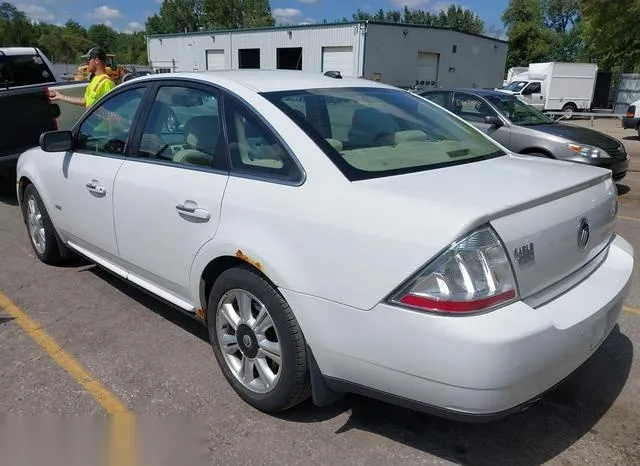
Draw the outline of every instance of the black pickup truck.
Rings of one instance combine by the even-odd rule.
[[[39,49],[32,47],[11,47],[9,48],[0,48],[0,177],[12,179],[19,154],[27,149],[38,145],[40,136],[42,132],[58,129],[58,124],[61,113],[59,105],[49,101],[48,88],[70,85],[57,77],[53,65]],[[83,111],[80,107],[78,114]]]

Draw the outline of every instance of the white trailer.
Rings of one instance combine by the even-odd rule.
[[[542,111],[562,111],[568,114],[578,111],[587,111],[591,110],[598,71],[597,64],[584,63],[547,62],[549,63],[530,63],[527,73],[516,75],[511,82],[500,90],[517,96],[525,102]]]

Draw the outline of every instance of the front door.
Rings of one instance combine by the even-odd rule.
[[[453,112],[482,131],[502,145],[508,147],[510,140],[511,131],[509,127],[504,125],[500,126],[487,123],[485,119],[488,116],[495,117],[501,119],[497,112],[485,101],[477,96],[461,92],[456,92],[453,99]]]
[[[541,83],[539,82],[531,82],[522,90],[522,94],[520,97],[524,102],[532,106],[541,111],[544,110],[545,102],[545,96],[543,95]]]
[[[54,189],[59,202],[55,207],[61,231],[72,245],[95,260],[105,259],[112,265],[118,261],[118,250],[115,237],[113,213],[114,187],[114,180],[124,161],[124,152],[135,115],[140,106],[145,90],[144,85],[114,95],[93,110],[82,122],[76,134],[76,141],[74,151],[59,155],[59,170]]]
[[[145,121],[140,140],[133,143],[131,157],[124,162],[116,178],[114,204],[116,236],[121,257],[130,273],[131,280],[186,310],[193,310],[193,298],[189,291],[190,270],[197,252],[215,236],[219,222],[222,200],[228,179],[228,158],[225,139],[222,133],[222,117],[219,111],[219,94],[213,87],[186,83],[159,85]]]

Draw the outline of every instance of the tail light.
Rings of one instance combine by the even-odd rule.
[[[406,282],[389,299],[391,304],[420,310],[446,314],[468,314],[488,311],[504,305],[515,300],[518,296],[516,281],[510,261],[499,238],[493,229],[488,225],[472,231],[469,235],[453,244],[433,261]]]
[[[626,118],[634,118],[635,112],[635,106],[631,105],[633,106],[629,106],[626,113]]]

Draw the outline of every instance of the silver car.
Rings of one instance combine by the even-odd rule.
[[[422,96],[459,116],[481,130],[513,152],[593,165],[611,170],[614,181],[619,181],[625,177],[628,169],[628,156],[622,143],[613,137],[588,128],[554,121],[536,109],[513,96],[499,91],[483,89],[436,89],[417,92]]]

